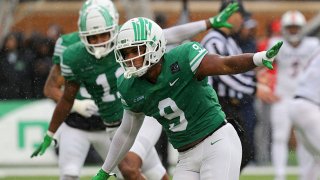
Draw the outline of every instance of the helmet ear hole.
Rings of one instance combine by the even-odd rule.
[[[156,46],[155,51],[158,51],[159,49],[159,44],[161,44],[161,42]]]

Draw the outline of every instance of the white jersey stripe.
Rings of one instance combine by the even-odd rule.
[[[194,74],[196,71],[196,70],[200,64],[203,58],[208,52],[208,51],[204,49],[202,50],[201,50],[199,54],[192,60],[190,64],[192,64],[194,65],[191,65],[191,69]],[[195,61],[194,63],[192,62]]]
[[[203,57],[209,52],[205,50],[205,51],[200,54],[199,53],[200,57],[198,57],[198,61],[197,59],[196,63],[194,63],[191,67],[191,71],[195,74],[197,69],[198,69],[199,66],[203,58]]]

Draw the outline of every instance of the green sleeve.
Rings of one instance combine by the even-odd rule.
[[[62,37],[60,37],[56,42],[54,49],[54,53],[52,58],[53,64],[60,64],[60,63],[62,56],[63,52],[66,48],[66,47],[62,45],[63,41]]]
[[[68,81],[74,81],[80,84],[81,84],[81,81],[77,78],[76,74],[77,70],[76,64],[73,63],[75,58],[73,50],[73,46],[69,46],[64,52],[62,56],[61,63],[60,62],[61,72],[62,76]]]
[[[187,55],[188,53],[188,58],[191,70],[194,74],[196,73],[199,66],[203,58],[208,52],[205,48],[204,48],[197,42],[189,42],[191,43],[187,43],[188,50]]]

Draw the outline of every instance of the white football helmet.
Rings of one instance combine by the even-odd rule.
[[[153,21],[147,18],[140,17],[128,20],[120,29],[116,39],[116,47],[115,49],[116,61],[119,62],[124,69],[125,70],[124,75],[125,78],[135,77],[139,77],[145,74],[150,67],[159,61],[164,54],[166,49],[166,43],[163,31],[161,27]],[[122,56],[121,51],[122,50],[131,47],[137,47],[138,53],[139,55],[133,58],[126,59]],[[143,65],[138,68],[134,66],[133,61],[139,57],[144,57]],[[140,47],[145,45],[146,49],[145,52],[140,52]]]
[[[94,56],[99,59],[105,56],[114,50],[115,45],[114,41],[116,36],[118,25],[115,20],[110,14],[108,10],[104,7],[96,5],[92,5],[82,12],[78,22],[79,30],[79,35],[81,40],[85,45],[88,52]],[[110,33],[110,39],[102,43],[96,44],[90,44],[87,37],[94,35],[101,34],[104,33]]]
[[[85,11],[88,7],[92,5],[96,5],[104,7],[108,10],[110,14],[114,19],[116,24],[118,24],[119,20],[119,14],[114,4],[111,0],[88,0],[83,3],[81,8],[79,12],[79,13],[81,17],[81,13]]]
[[[302,33],[302,29],[305,24],[306,26],[306,21],[304,15],[300,12],[295,10],[293,11],[288,11],[282,15],[281,21],[282,33],[283,37],[291,43],[295,43],[299,42],[302,38],[303,37],[301,33]],[[287,28],[291,26],[297,26],[299,29],[300,30],[296,33],[290,33]]]

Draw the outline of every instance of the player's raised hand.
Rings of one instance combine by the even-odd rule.
[[[253,58],[253,62],[254,62],[256,66],[264,66],[268,68],[269,69],[273,69],[273,65],[272,64],[281,47],[283,43],[283,41],[279,41],[272,47],[269,50],[260,52],[254,54]]]
[[[272,63],[275,57],[278,53],[283,43],[283,41],[280,41],[278,42],[271,48],[266,52],[266,56],[268,59],[265,59],[263,62],[264,66],[265,66],[270,69],[273,69]],[[272,59],[272,62],[271,60],[267,60],[270,59]]]
[[[39,155],[43,155],[48,147],[49,147],[53,139],[53,133],[49,132],[48,131],[43,140],[43,141],[39,147],[32,153],[31,158],[32,158]]]
[[[232,25],[229,23],[227,21],[232,14],[237,11],[238,11],[239,7],[238,3],[231,3],[222,11],[216,16],[209,18],[210,23],[212,28],[222,28],[220,27],[232,28]]]
[[[106,180],[111,179],[109,180],[114,179],[110,177],[115,177],[117,176],[113,173],[108,173],[101,169],[100,169],[96,175],[91,179],[94,180]]]

